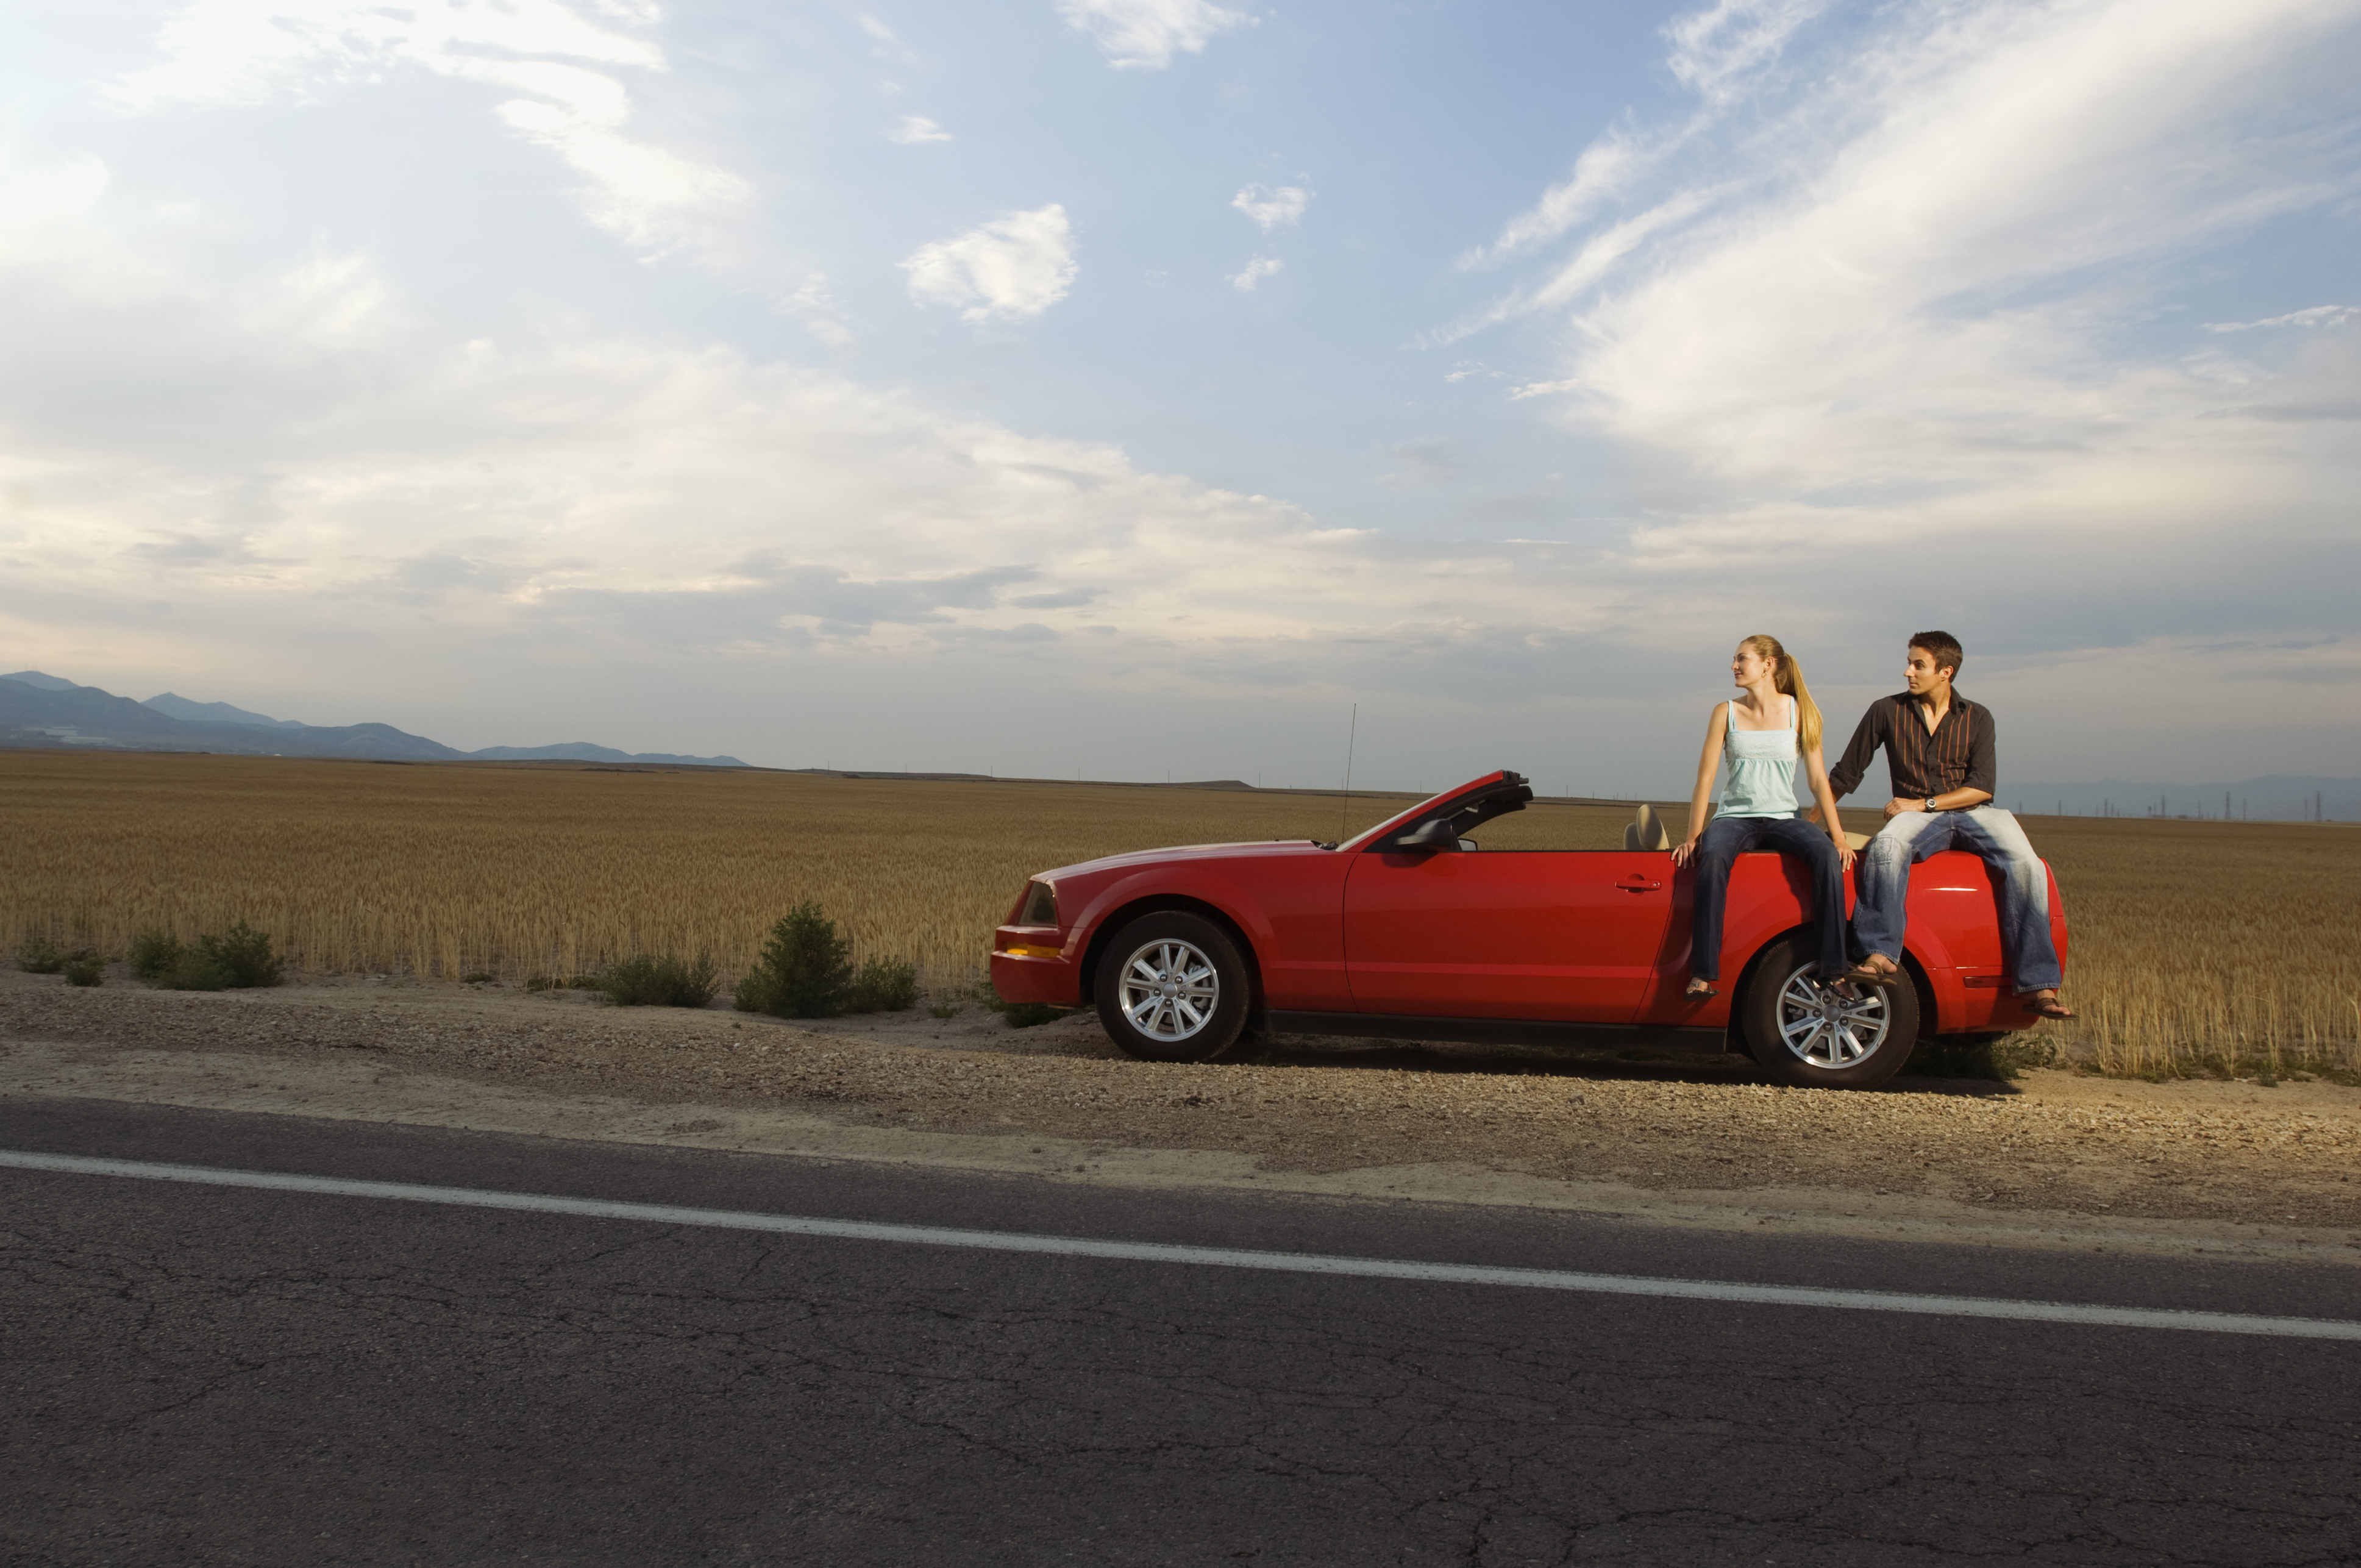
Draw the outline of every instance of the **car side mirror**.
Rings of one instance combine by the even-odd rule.
[[[1394,839],[1390,847],[1398,851],[1424,852],[1462,850],[1466,842],[1458,837],[1452,820],[1448,818],[1433,818]]]

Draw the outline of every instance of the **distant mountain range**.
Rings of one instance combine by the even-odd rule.
[[[748,766],[736,758],[631,752],[582,741],[527,748],[500,746],[466,752],[380,723],[321,727],[276,718],[222,702],[199,702],[167,692],[139,703],[35,670],[0,675],[0,748],[88,747],[94,750],[202,751],[232,754],[331,757],[382,761],[564,761],[731,767]]]

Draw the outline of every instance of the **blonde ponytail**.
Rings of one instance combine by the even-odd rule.
[[[1798,742],[1801,751],[1808,753],[1820,747],[1823,727],[1821,712],[1808,692],[1799,663],[1788,654],[1778,640],[1764,633],[1746,638],[1741,644],[1775,663],[1774,688],[1796,700]]]

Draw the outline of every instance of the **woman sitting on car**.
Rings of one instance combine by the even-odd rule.
[[[1730,668],[1741,696],[1714,707],[1709,721],[1689,812],[1689,836],[1671,852],[1677,866],[1696,865],[1690,976],[1684,996],[1699,1000],[1717,996],[1724,907],[1730,868],[1740,854],[1766,848],[1801,859],[1812,872],[1821,978],[1834,983],[1849,968],[1843,875],[1855,858],[1839,820],[1821,752],[1822,720],[1795,662],[1774,637],[1756,634],[1740,642]],[[1798,818],[1793,773],[1800,754],[1823,827]],[[1726,758],[1730,775],[1717,811],[1708,819],[1710,794],[1719,766]]]

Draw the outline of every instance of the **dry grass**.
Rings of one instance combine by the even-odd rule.
[[[2361,1071],[2361,830],[2349,824],[2190,822],[2029,817],[2026,829],[2057,872],[2070,924],[2070,996],[2084,1016],[2083,1052],[2107,1071],[2148,1074],[2202,1070],[2272,1073],[2297,1067]]]
[[[41,933],[119,953],[137,931],[160,926],[185,938],[242,917],[270,932],[298,966],[316,970],[578,972],[633,953],[711,953],[730,973],[745,968],[771,922],[798,899],[816,898],[847,926],[860,954],[906,957],[939,985],[965,982],[1029,872],[1120,850],[1172,843],[1337,836],[1338,797],[1053,784],[847,781],[782,774],[0,751],[0,938]],[[2090,1025],[2079,1052],[2111,1071],[2361,1068],[2361,965],[2349,944],[2361,925],[2361,834],[2350,827],[2031,817],[2026,828],[2058,869],[2073,930],[2070,992]],[[1491,848],[1617,847],[1628,807],[1538,806],[1484,833]],[[1355,831],[1403,804],[1362,797],[1348,813]]]
[[[0,751],[0,935],[46,930],[119,952],[137,930],[162,926],[185,938],[242,916],[271,934],[300,967],[319,970],[577,972],[632,953],[710,953],[732,974],[751,964],[767,927],[799,899],[817,899],[847,927],[861,956],[903,956],[940,980],[972,977],[1029,872],[1108,853],[1172,842],[1337,835],[1341,802],[1334,797],[1044,784],[873,782],[714,771],[390,764],[219,756],[118,756]],[[1356,831],[1389,809],[1364,800],[1353,808]]]

